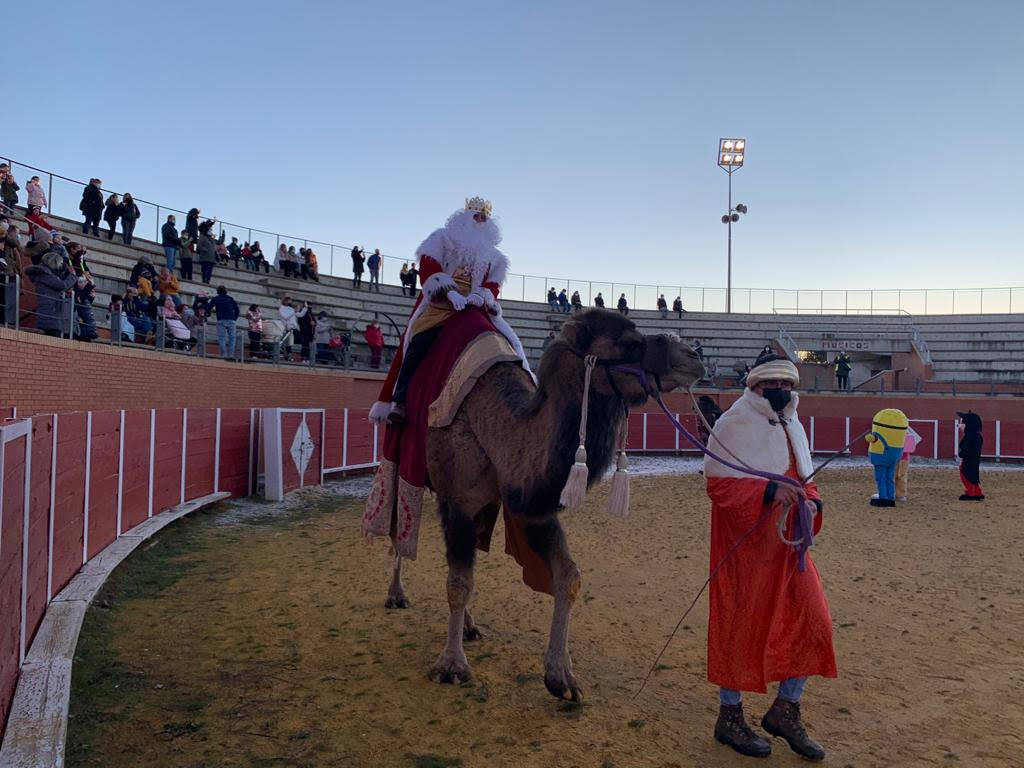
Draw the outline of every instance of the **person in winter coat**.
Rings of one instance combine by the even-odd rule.
[[[217,336],[220,353],[222,358],[227,358],[233,355],[235,347],[236,331],[236,324],[240,314],[239,308],[234,298],[229,295],[225,286],[221,285],[217,287],[217,294],[211,302],[211,311],[217,314]]]
[[[129,286],[122,301],[122,308],[134,329],[135,339],[138,343],[146,343],[149,335],[153,331],[154,323],[149,311],[149,304],[144,298],[140,296],[136,287]]]
[[[290,265],[291,276],[296,279],[300,277],[300,258],[296,251],[294,246],[289,246],[287,250],[287,258]]]
[[[243,253],[243,248],[239,245],[237,237],[232,237],[231,242],[227,247],[228,256],[234,263],[235,270],[239,269],[239,263]]]
[[[47,199],[45,193],[42,188],[39,176],[33,176],[26,185],[28,207],[37,206],[42,209],[47,207]]]
[[[296,314],[296,318],[298,323],[298,336],[301,347],[301,355],[302,359],[309,359],[310,350],[315,338],[315,316],[311,307],[304,301],[300,309]]]
[[[567,294],[565,289],[562,289],[559,293],[557,298],[559,311],[563,313],[570,313],[570,305]]]
[[[594,299],[594,303],[595,307],[601,308],[605,308],[605,303],[601,292],[598,292],[597,296]]]
[[[152,284],[156,282],[157,272],[148,254],[142,254],[133,267],[129,279],[129,285],[137,285],[139,277],[144,277]]]
[[[17,193],[20,188],[11,172],[10,167],[5,163],[0,168],[0,200],[4,205],[13,210],[19,201],[19,197]]]
[[[547,301],[551,310],[555,312],[559,312],[558,303],[558,295],[553,287],[550,287],[547,296]]]
[[[42,216],[40,207],[36,205],[29,205],[25,218],[29,225],[29,236],[33,238],[37,229],[42,229],[51,233],[56,231],[54,227]]]
[[[83,246],[76,242],[69,242],[66,249],[69,263],[72,269],[78,277],[91,275],[91,270],[86,259],[87,249]]]
[[[204,290],[200,290],[193,302],[192,309],[196,314],[197,318],[201,323],[205,323],[206,319],[210,316],[211,310],[211,303],[208,292]]]
[[[657,300],[657,308],[661,315],[662,319],[667,319],[668,309],[667,301],[662,293]]]
[[[282,297],[278,312],[281,319],[284,331],[280,342],[282,346],[282,351],[285,358],[289,357],[291,350],[291,340],[293,336],[297,334],[299,328],[296,311],[292,305],[292,299],[288,296]]]
[[[353,288],[360,288],[362,283],[362,276],[364,269],[365,258],[362,249],[355,245],[351,250],[352,267],[353,277]]]
[[[255,241],[251,247],[251,257],[254,267],[254,271],[258,271],[262,265],[265,274],[269,274],[270,266],[262,251],[259,241]]]
[[[79,206],[84,218],[82,229],[82,234],[88,234],[90,227],[94,236],[99,237],[99,223],[104,210],[104,201],[101,189],[101,180],[93,177],[83,189],[82,198]]]
[[[570,300],[570,304],[573,312],[577,312],[582,311],[583,307],[581,297],[578,291],[574,291]]]
[[[620,313],[624,315],[628,316],[629,312],[628,304],[625,295],[621,294],[617,304],[617,308]]]
[[[89,279],[83,276],[77,278],[73,290],[74,307],[78,322],[78,331],[73,337],[79,340],[89,342],[98,337],[93,309],[93,304],[95,300],[95,287]]]
[[[685,311],[680,296],[677,296],[673,303],[672,311],[677,313],[678,318],[682,320],[682,315]]]
[[[250,343],[250,357],[256,357],[262,355],[263,349],[262,339],[263,329],[263,321],[260,308],[255,304],[251,304],[247,310],[246,317],[248,336]]]
[[[200,227],[200,234],[198,248],[199,260],[201,268],[202,282],[205,284],[210,284],[212,278],[213,268],[217,261],[217,244],[212,236],[211,231],[213,225],[213,221],[207,220]]]
[[[380,281],[379,276],[382,259],[379,249],[375,249],[374,253],[369,256],[366,264],[370,275],[369,290],[375,290],[380,293]]]
[[[962,501],[980,501],[986,499],[980,484],[980,464],[983,442],[982,429],[983,425],[980,417],[969,410],[967,413],[957,412],[959,419],[958,431],[960,438],[958,449],[958,454],[961,460],[960,471],[960,478],[965,489],[965,493],[958,498]]]
[[[34,264],[25,268],[24,274],[32,280],[37,297],[37,327],[49,336],[70,335],[69,318],[65,294],[75,285],[77,279],[72,271],[64,269],[59,256],[51,250],[43,254],[39,264]]]
[[[841,390],[849,390],[849,375],[852,368],[850,357],[844,352],[839,352],[834,359],[834,368],[837,381],[837,388]]]
[[[200,210],[197,208],[192,208],[187,214],[185,229],[193,243],[198,242],[199,236],[199,224]]]
[[[185,325],[169,296],[163,303],[163,316],[165,327],[170,334],[170,339],[165,338],[165,345],[172,345],[177,348],[186,350],[191,348],[196,343],[189,330]]]
[[[319,283],[319,278],[318,261],[315,252],[310,248],[306,250],[306,268],[311,279]]]
[[[176,225],[176,220],[174,215],[168,215],[166,222],[161,226],[161,238],[165,256],[165,262],[167,269],[173,272],[175,266],[178,250],[181,246],[181,242]]]
[[[130,193],[125,193],[122,203],[121,217],[123,234],[123,241],[125,245],[131,245],[133,232],[137,222],[141,215],[140,211],[133,198]]]
[[[186,231],[182,233],[180,240],[180,246],[178,254],[181,262],[179,266],[179,275],[182,280],[193,280],[193,258],[195,250],[195,243]]]
[[[321,362],[330,363],[334,358],[329,346],[333,333],[329,319],[325,311],[320,311],[316,319],[316,325],[314,331],[314,339],[316,346],[316,358],[317,362]]]
[[[111,340],[115,339],[119,328],[121,342],[122,341],[134,342],[135,330],[128,317],[124,309],[124,303],[121,296],[113,295],[108,306],[109,328],[111,335]]]
[[[164,267],[161,270],[157,278],[156,289],[159,294],[161,302],[170,297],[175,306],[180,306],[182,302],[180,295],[180,285],[179,281],[168,268]]]
[[[106,201],[103,216],[104,220],[109,226],[108,240],[112,240],[115,233],[117,223],[121,216],[123,209],[119,196],[116,194],[111,194]]]
[[[365,338],[370,351],[370,366],[375,369],[380,367],[382,353],[384,345],[384,340],[382,331],[376,320],[372,320],[368,325],[364,333]]]

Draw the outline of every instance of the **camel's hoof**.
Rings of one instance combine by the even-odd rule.
[[[581,702],[584,695],[573,677],[571,662],[567,654],[563,660],[545,663],[545,674],[544,679],[546,688],[555,697],[561,700],[567,699],[574,702]]]
[[[406,609],[410,607],[410,604],[407,599],[403,596],[396,597],[396,596],[389,595],[386,601],[385,606],[386,609]]]
[[[440,656],[430,672],[430,679],[443,684],[459,684],[470,681],[472,677],[472,672],[464,655],[456,656],[445,651]]]
[[[470,642],[482,640],[483,636],[479,629],[475,627],[470,628],[466,627],[463,630],[463,640],[466,642]]]

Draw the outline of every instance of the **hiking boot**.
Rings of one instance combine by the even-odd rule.
[[[767,740],[758,736],[746,723],[742,708],[742,703],[734,706],[720,705],[720,713],[714,729],[714,736],[717,741],[730,747],[742,755],[754,757],[768,757],[771,752],[771,746]]]
[[[966,494],[962,494],[959,498],[959,500],[964,501],[979,501],[984,500],[985,496],[983,495],[978,496],[974,496]]]
[[[772,706],[762,719],[761,726],[765,731],[773,736],[783,738],[794,752],[809,760],[816,761],[824,760],[825,750],[817,743],[808,736],[801,720],[799,703],[790,702],[780,698],[776,698]]]

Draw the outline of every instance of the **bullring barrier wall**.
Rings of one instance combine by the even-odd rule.
[[[164,510],[218,493],[238,497],[255,493],[261,470],[261,426],[266,412],[253,408],[166,408],[41,414],[0,423],[0,724],[6,723],[19,672],[47,608],[78,572],[113,544]],[[303,480],[289,467],[286,491],[311,483],[319,484],[327,472],[364,469],[376,465],[383,434],[367,421],[367,409],[317,409],[313,424],[316,440],[316,469]],[[295,412],[285,417],[294,426]]]

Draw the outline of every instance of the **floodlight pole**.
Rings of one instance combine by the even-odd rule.
[[[731,192],[731,185],[732,169],[727,167],[728,181],[728,204],[727,211],[729,212],[727,225],[728,227],[727,252],[727,313],[731,313],[731,228],[732,220],[731,215],[732,211]]]

